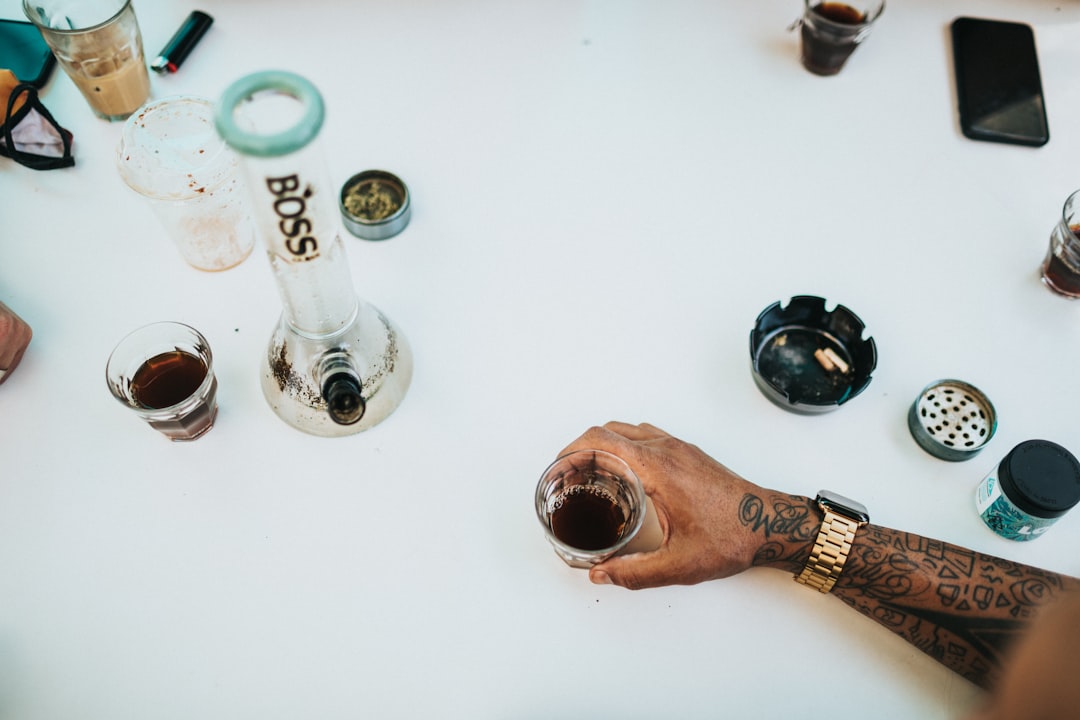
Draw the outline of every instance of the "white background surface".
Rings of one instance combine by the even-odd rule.
[[[415,382],[399,411],[371,432],[335,441],[306,436],[278,420],[260,395],[257,366],[281,307],[261,248],[236,270],[206,275],[184,265],[143,200],[120,183],[112,156],[121,128],[95,119],[70,81],[58,70],[42,100],[76,139],[76,168],[40,173],[0,161],[0,298],[32,324],[35,336],[20,368],[0,389],[0,718],[511,718],[808,717],[832,699],[880,718],[960,718],[982,694],[835,599],[805,591],[783,574],[760,570],[720,583],[638,592],[590,585],[582,572],[565,568],[546,544],[530,503],[538,474],[582,430],[610,419],[651,422],[695,443],[756,483],[810,496],[823,486],[864,501],[875,521],[1076,576],[1080,514],[1069,515],[1036,543],[1008,543],[984,527],[972,508],[975,484],[1016,442],[1041,436],[1080,451],[1075,360],[1080,353],[1080,308],[1040,285],[1037,272],[1065,196],[1080,186],[1078,3],[897,0],[840,76],[819,79],[800,68],[793,22],[800,2],[303,2],[223,0],[199,6],[167,0],[136,4],[148,55],[156,54],[191,9],[208,10],[217,22],[176,76],[152,77],[154,97],[187,92],[217,98],[228,83],[251,70],[282,67],[308,76],[323,92],[329,114],[321,139],[335,185],[363,168],[391,169],[412,189],[414,217],[404,234],[380,244],[345,238],[358,292],[399,324],[415,349]],[[869,388],[837,413],[796,417],[768,403],[751,381],[747,335],[763,307],[796,294],[816,294],[854,309],[878,343],[879,365]],[[964,140],[956,120],[947,24],[960,13],[1025,21],[1035,25],[1053,139],[1040,150]],[[129,329],[164,318],[189,322],[207,335],[216,356],[221,411],[214,430],[193,444],[170,444],[112,399],[102,377],[109,350]],[[947,464],[924,453],[909,436],[904,415],[923,386],[952,376],[984,389],[1000,413],[998,435],[974,461]],[[0,0],[0,16],[22,18],[18,2]]]

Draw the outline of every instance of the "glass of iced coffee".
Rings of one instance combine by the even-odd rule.
[[[23,0],[23,12],[36,25],[66,74],[72,79],[98,117],[112,121],[124,120],[147,101],[150,93],[149,77],[138,23],[130,0]]]

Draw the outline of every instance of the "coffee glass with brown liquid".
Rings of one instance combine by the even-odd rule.
[[[213,426],[217,410],[217,384],[213,369],[212,353],[206,339],[194,328],[178,322],[158,322],[137,329],[122,339],[111,354],[106,366],[106,381],[111,392],[116,399],[133,410],[151,426],[173,441],[193,440],[204,434]]]
[[[98,117],[111,121],[124,120],[147,101],[150,93],[149,78],[139,26],[130,0],[23,0],[23,12],[36,25],[63,69],[76,85]]]
[[[639,479],[629,466],[619,457],[601,450],[581,450],[560,457],[545,470],[537,486],[535,494],[535,508],[548,540],[559,557],[572,567],[587,568],[618,553],[655,550],[661,541],[659,525]]]
[[[1049,249],[1042,266],[1041,278],[1044,284],[1056,293],[1071,299],[1080,298],[1080,189],[1068,197],[1063,208],[1062,215],[1051,234]]]
[[[827,76],[839,73],[855,49],[869,34],[872,26],[884,9],[884,0],[849,0],[845,2],[824,2],[820,0],[804,0],[804,13],[800,22],[801,30],[801,60],[804,67],[814,74]]]

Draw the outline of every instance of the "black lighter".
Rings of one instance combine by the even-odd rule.
[[[196,10],[191,13],[158,56],[154,60],[150,66],[156,73],[175,73],[184,60],[213,23],[213,19],[210,15]]]

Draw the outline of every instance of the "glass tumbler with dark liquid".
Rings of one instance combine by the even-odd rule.
[[[217,384],[213,369],[212,353],[206,340],[197,330],[181,323],[159,322],[142,327],[129,334],[116,346],[107,363],[106,378],[109,389],[120,402],[132,409],[151,426],[173,441],[186,441],[198,438],[213,426],[217,410],[216,394]]]
[[[1042,280],[1045,285],[1058,294],[1071,299],[1080,298],[1080,216],[1080,189],[1066,199],[1061,218],[1051,234],[1049,249],[1042,267]]]
[[[814,74],[827,76],[839,73],[855,49],[868,35],[874,22],[884,9],[884,0],[851,0],[847,2],[823,2],[819,0],[804,0],[804,14],[801,20],[801,61],[805,68]]]
[[[536,488],[535,508],[547,538],[558,555],[571,567],[586,568],[622,551],[645,551],[654,549],[660,545],[660,530],[640,481],[629,466],[618,456],[599,450],[584,450],[561,456],[545,470]]]

